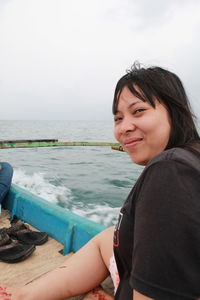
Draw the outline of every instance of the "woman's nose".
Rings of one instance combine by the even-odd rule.
[[[125,134],[131,131],[134,131],[136,127],[133,119],[131,118],[124,118],[121,124],[120,128],[120,132],[123,134]]]

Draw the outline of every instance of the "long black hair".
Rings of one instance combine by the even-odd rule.
[[[118,82],[115,90],[112,111],[113,109],[113,114],[116,114],[120,95],[125,86],[129,89],[131,93],[143,101],[148,102],[155,108],[155,100],[157,100],[165,106],[169,114],[171,122],[171,131],[169,141],[166,149],[174,147],[181,147],[185,148],[200,155],[200,139],[194,120],[195,117],[192,112],[189,101],[182,83],[177,75],[160,67],[151,67],[147,68],[141,67],[139,63],[135,63],[132,67]]]

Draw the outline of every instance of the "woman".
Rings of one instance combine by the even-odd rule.
[[[124,149],[135,163],[146,166],[130,193],[119,214],[119,220],[114,231],[114,253],[120,278],[119,285],[114,298],[119,300],[178,299],[197,299],[200,295],[200,203],[199,199],[200,191],[199,179],[200,175],[200,139],[194,123],[185,91],[180,80],[175,74],[158,67],[154,67],[145,69],[135,66],[127,74],[120,79],[116,87],[113,105],[113,111],[115,123],[115,136]],[[51,300],[64,299],[76,294],[85,292],[97,286],[108,274],[109,262],[112,255],[111,241],[114,230],[111,228],[97,236],[92,240],[61,267],[51,272],[44,277],[27,286],[13,290],[2,290],[9,296],[1,296],[0,299],[24,300],[45,299]],[[98,297],[90,292],[87,299],[114,299],[109,296]],[[49,296],[46,297],[47,285]]]
[[[120,284],[114,299],[133,299],[143,299],[143,295],[156,299],[197,299],[200,295],[200,286],[199,282],[200,274],[200,203],[199,199],[200,191],[199,181],[200,177],[200,139],[194,124],[187,97],[181,82],[175,74],[158,67],[147,68],[147,70],[134,68],[119,81],[116,88],[113,106],[113,111],[115,118],[115,136],[134,162],[146,167],[128,197],[121,211],[118,224],[115,231],[114,248],[115,256],[120,277]]]

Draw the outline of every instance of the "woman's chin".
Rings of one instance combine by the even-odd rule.
[[[134,156],[136,155],[130,154],[128,153],[133,163],[143,166],[145,166],[148,162],[148,161],[139,157]]]

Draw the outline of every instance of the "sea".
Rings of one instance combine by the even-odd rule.
[[[7,161],[14,167],[13,183],[45,199],[77,214],[85,217],[103,225],[108,226],[115,224],[118,216],[119,210],[129,193],[135,182],[144,168],[133,163],[125,152],[112,150],[110,146],[67,146],[65,147],[53,147],[2,149],[0,151],[0,161]],[[113,133],[113,123],[108,121],[36,121],[4,120],[0,122],[0,140],[35,139],[57,139],[61,141],[85,141],[116,142]]]

